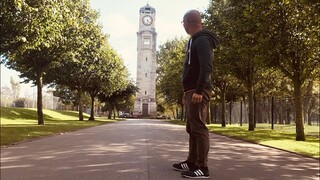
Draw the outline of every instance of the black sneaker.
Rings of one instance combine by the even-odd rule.
[[[196,167],[195,164],[191,163],[187,161],[185,161],[177,164],[173,164],[173,167],[175,170],[183,172],[188,171],[195,168]]]
[[[210,178],[209,174],[209,170],[206,168],[198,168],[192,171],[182,172],[181,175],[186,178],[202,179],[206,179]]]

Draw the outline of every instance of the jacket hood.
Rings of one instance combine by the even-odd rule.
[[[208,39],[212,48],[213,49],[217,48],[219,45],[219,41],[215,33],[212,32],[207,30],[202,30],[198,32],[192,36],[193,41],[194,40],[201,36],[206,36]]]

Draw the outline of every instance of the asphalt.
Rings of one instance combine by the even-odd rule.
[[[183,180],[179,172],[172,169],[172,164],[185,160],[188,152],[188,137],[184,126],[170,124],[160,120],[136,119],[129,120],[85,129],[78,131],[40,139],[34,141],[22,143],[9,147],[1,148],[1,180],[125,180]],[[210,134],[211,145],[209,155],[209,161],[210,179],[219,180],[320,180],[319,160],[259,145],[232,139],[214,134]]]

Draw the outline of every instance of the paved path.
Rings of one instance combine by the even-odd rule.
[[[126,121],[99,126],[57,136],[24,143],[14,146],[1,149],[1,180],[117,180],[178,180],[183,179],[178,172],[171,169],[173,163],[184,160],[187,155],[188,139],[184,126],[169,124],[159,120],[139,120],[131,119]],[[319,180],[319,160],[308,158],[278,150],[211,134],[211,146],[209,158],[209,166],[211,174],[211,179],[218,180],[314,180]]]

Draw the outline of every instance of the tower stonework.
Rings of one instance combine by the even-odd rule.
[[[154,118],[157,116],[156,95],[156,40],[157,34],[155,30],[155,18],[156,12],[154,8],[148,4],[140,9],[139,24],[139,30],[137,33],[137,77],[136,81],[139,92],[136,93],[133,115],[136,117],[147,117]]]

